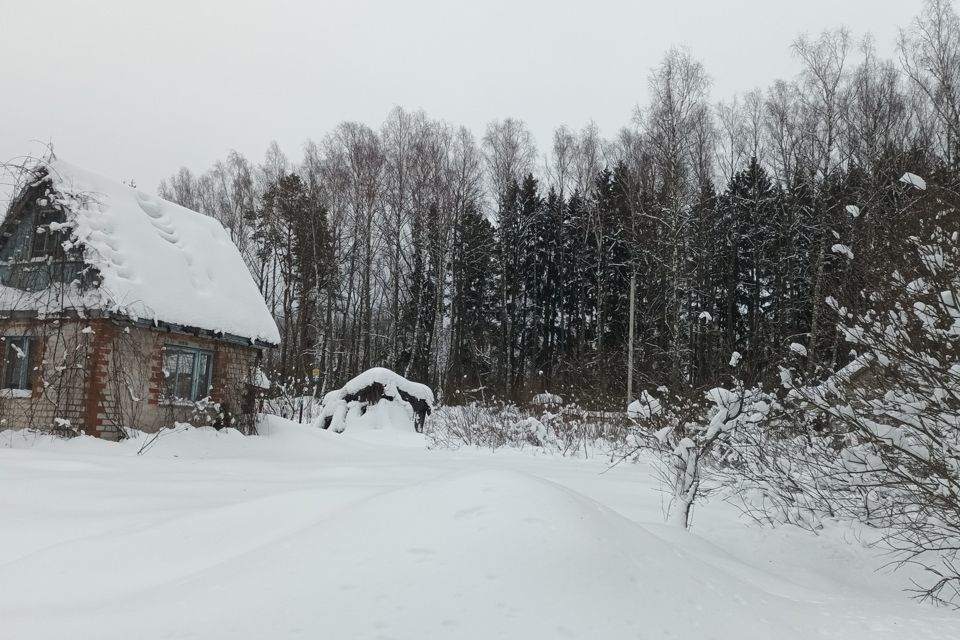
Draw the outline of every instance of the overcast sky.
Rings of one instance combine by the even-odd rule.
[[[471,0],[244,2],[239,0],[133,1],[0,0],[0,160],[39,150],[36,141],[52,141],[59,156],[117,179],[135,179],[144,190],[154,191],[160,179],[183,165],[200,172],[234,148],[258,161],[273,138],[290,157],[298,158],[305,139],[319,139],[341,120],[356,120],[378,127],[393,104],[426,111],[430,116],[469,126],[478,137],[489,120],[513,115],[528,122],[542,152],[559,123],[579,129],[593,119],[607,136],[629,121],[634,106],[646,101],[646,78],[668,47],[682,44],[704,63],[713,80],[714,100],[794,75],[798,67],[788,47],[797,34],[845,25],[858,37],[872,32],[882,53],[893,54],[897,30],[921,10],[921,0],[578,0]]]

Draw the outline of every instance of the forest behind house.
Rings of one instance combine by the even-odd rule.
[[[950,221],[939,220],[944,198],[956,198],[960,165],[960,19],[949,0],[931,0],[914,22],[903,28],[894,59],[880,57],[872,40],[840,29],[799,37],[791,47],[803,70],[795,77],[717,103],[711,96],[709,69],[684,49],[671,49],[646,77],[647,100],[620,130],[605,138],[592,123],[579,131],[558,125],[547,148],[539,150],[522,120],[495,119],[481,133],[396,106],[379,128],[346,121],[290,158],[274,142],[259,164],[234,151],[202,173],[183,168],[160,185],[161,196],[219,219],[237,243],[281,329],[283,345],[271,355],[272,378],[317,394],[372,366],[385,366],[434,387],[446,403],[495,398],[518,401],[549,390],[591,406],[623,409],[627,383],[631,280],[635,278],[634,388],[689,394],[723,383],[734,374],[747,385],[776,386],[786,363],[816,378],[855,358],[838,325],[871,304],[863,292],[883,286],[893,272],[908,271],[916,240]],[[908,172],[939,189],[919,192],[901,179]],[[628,78],[643,95],[645,69]]]

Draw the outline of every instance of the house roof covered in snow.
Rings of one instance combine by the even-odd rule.
[[[116,181],[105,178],[59,159],[45,162],[48,177],[65,214],[71,242],[83,247],[83,261],[99,271],[101,280],[95,296],[84,295],[84,304],[140,320],[197,328],[277,345],[280,338],[277,327],[239,251],[222,225],[214,219]]]

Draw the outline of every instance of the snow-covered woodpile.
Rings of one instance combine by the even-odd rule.
[[[323,408],[317,422],[320,427],[342,433],[346,428],[366,427],[376,429],[400,427],[414,429],[421,433],[427,415],[431,413],[434,402],[433,391],[425,385],[410,381],[387,368],[372,368],[351,379],[341,388],[327,393],[323,400]]]

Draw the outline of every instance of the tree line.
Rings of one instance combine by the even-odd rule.
[[[510,118],[492,121],[478,140],[468,129],[397,107],[378,129],[356,122],[343,122],[318,142],[308,141],[299,160],[290,160],[274,142],[259,164],[236,152],[199,175],[184,168],[160,184],[160,195],[221,220],[236,242],[281,329],[283,343],[271,357],[277,378],[302,380],[319,368],[322,391],[371,366],[386,366],[440,390],[445,401],[496,397],[521,400],[544,389],[569,394],[584,402],[622,407],[627,369],[631,280],[635,281],[633,365],[638,388],[692,390],[714,386],[735,369],[745,384],[776,384],[782,364],[802,349],[806,374],[830,371],[852,359],[830,308],[839,305],[854,315],[868,306],[861,292],[883,281],[901,258],[906,239],[922,231],[924,221],[904,214],[902,176],[907,172],[946,184],[956,182],[960,165],[960,19],[949,0],[927,0],[920,15],[900,33],[895,60],[880,57],[869,37],[858,41],[844,28],[798,38],[791,46],[802,67],[799,75],[718,103],[711,100],[707,69],[683,49],[670,50],[647,77],[648,101],[616,135],[604,139],[595,126],[555,129],[548,152],[540,154],[524,122]]]

